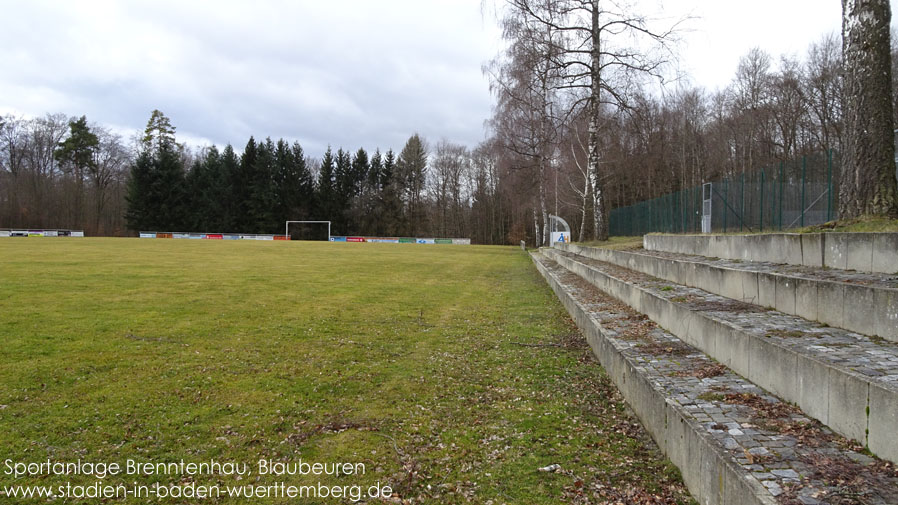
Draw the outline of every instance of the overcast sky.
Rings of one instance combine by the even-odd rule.
[[[53,112],[82,116],[123,132],[142,130],[153,108],[163,110],[177,128],[179,139],[195,144],[233,144],[240,150],[250,135],[299,140],[309,154],[319,157],[326,147],[399,149],[414,131],[433,141],[444,138],[473,147],[484,137],[483,123],[490,115],[491,96],[480,66],[495,55],[501,46],[494,14],[482,11],[480,0],[364,0],[222,1],[167,0],[102,2],[0,0],[4,17],[0,45],[0,112],[33,116]],[[750,2],[710,0],[642,0],[638,6],[674,19],[691,13],[681,50],[680,69],[689,73],[693,83],[711,89],[725,86],[733,76],[740,57],[755,45],[778,57],[781,53],[803,55],[809,43],[840,27],[839,0],[754,0]]]

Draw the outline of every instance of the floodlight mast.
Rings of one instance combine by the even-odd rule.
[[[292,223],[320,224],[327,224],[328,232],[328,236],[327,238],[330,242],[331,234],[331,221],[317,221],[299,220],[301,221],[287,220],[285,226],[285,235],[289,236],[289,225]]]

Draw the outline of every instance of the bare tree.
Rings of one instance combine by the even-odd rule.
[[[539,246],[548,242],[547,179],[557,145],[559,122],[557,115],[558,102],[559,70],[555,64],[560,34],[551,24],[540,23],[520,10],[510,9],[502,21],[503,37],[509,42],[508,49],[483,69],[490,75],[491,87],[498,101],[492,125],[501,144],[522,161],[520,168],[535,172],[538,211],[532,211],[535,242]],[[540,10],[551,17],[553,0],[538,0]]]
[[[429,175],[430,188],[434,202],[436,215],[433,221],[436,234],[443,237],[452,236],[461,236],[463,225],[463,210],[467,207],[468,199],[465,193],[464,180],[469,172],[470,158],[467,148],[463,145],[455,144],[444,139],[437,143],[432,155],[431,168]]]
[[[803,81],[812,123],[811,133],[816,139],[818,146],[827,151],[841,148],[842,128],[842,100],[843,96],[841,70],[841,50],[837,36],[830,34],[810,46],[805,64]]]
[[[592,183],[594,231],[597,239],[607,239],[608,229],[605,195],[600,172],[601,153],[599,139],[603,103],[616,107],[626,107],[628,103],[628,90],[641,78],[647,76],[661,77],[661,67],[670,54],[669,45],[673,40],[675,26],[657,29],[648,17],[635,13],[633,7],[619,2],[592,0],[506,0],[511,9],[540,25],[559,33],[560,37],[547,39],[547,47],[551,49],[553,66],[560,74],[558,88],[572,92],[571,113],[585,106],[589,114],[589,154],[587,167]]]
[[[106,211],[110,198],[110,187],[114,184],[124,185],[131,158],[129,151],[123,142],[120,136],[99,125],[95,124],[90,127],[99,139],[99,147],[96,152],[94,162],[89,168],[88,177],[93,188],[94,208],[94,232],[98,234],[105,234],[103,218],[108,218]],[[111,226],[116,220],[108,220]]]
[[[898,182],[896,182],[892,117],[890,39],[889,29],[891,18],[889,0],[842,0],[842,28],[845,96],[844,109],[845,126],[842,179],[839,212],[840,220],[867,214],[898,216]]]

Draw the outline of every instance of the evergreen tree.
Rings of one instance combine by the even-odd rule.
[[[362,193],[368,174],[370,167],[367,152],[362,148],[360,148],[353,157],[351,167],[351,186],[350,197],[356,197]]]
[[[423,195],[426,178],[427,160],[427,152],[421,137],[416,133],[409,138],[399,156],[396,166],[396,171],[403,186],[403,202],[405,206],[405,214],[409,225],[408,232],[415,237],[424,230],[424,208]]]
[[[142,140],[142,149],[154,152],[159,152],[165,144],[170,144],[173,148],[176,144],[175,139],[175,128],[167,117],[158,109],[154,109],[148,122]]]
[[[299,143],[295,142],[291,148],[285,141],[280,140],[277,145],[276,155],[278,171],[277,176],[279,192],[280,213],[284,220],[295,220],[308,219],[311,211],[311,202],[313,190],[313,183],[311,174],[306,165],[305,155]]]
[[[369,168],[366,182],[368,189],[374,193],[379,194],[382,189],[382,184],[381,184],[383,168],[383,161],[382,156],[378,148],[372,156],[370,160]]]
[[[333,226],[332,233],[337,234],[346,233],[346,229],[341,229],[337,227],[337,222],[338,209],[336,205],[336,173],[335,162],[332,150],[329,145],[321,161],[315,196],[315,207],[318,219],[332,221]]]
[[[190,225],[185,215],[187,211],[186,205],[185,176],[183,163],[174,136],[174,128],[166,117],[158,110],[154,110],[148,123],[138,157],[131,171],[126,199],[128,206],[126,217],[129,228],[136,231],[141,230],[170,231],[181,230]]]
[[[153,169],[154,161],[149,151],[141,150],[131,168],[127,186],[127,191],[125,199],[127,204],[125,215],[127,226],[131,231],[155,231],[154,205],[151,193],[154,178]]]
[[[267,138],[265,142],[258,145],[256,150],[251,187],[249,208],[251,217],[252,229],[264,233],[274,233],[280,229],[279,220],[276,214],[278,203],[278,189],[275,183],[274,176],[276,170],[275,163],[275,147],[271,139]]]
[[[395,156],[391,148],[385,155],[380,180],[382,189],[378,209],[380,233],[393,236],[400,235],[408,235],[408,228],[403,211],[402,196],[405,187],[403,179],[399,176],[396,166]]]
[[[339,148],[336,154],[335,163],[336,190],[333,203],[335,213],[332,219],[335,223],[338,229],[343,230],[347,234],[354,234],[355,230],[350,228],[348,216],[349,205],[353,195],[353,182],[351,158],[349,153]]]
[[[187,217],[189,210],[186,206],[185,173],[181,158],[173,145],[162,145],[154,159],[155,176],[153,193],[158,204],[157,223],[156,228],[160,230],[180,230],[187,231],[189,224]]]
[[[241,232],[255,232],[253,219],[251,215],[250,203],[252,196],[252,187],[256,177],[254,172],[256,168],[257,144],[252,135],[246,145],[240,160],[238,170],[233,174],[231,187],[234,213],[233,220],[234,231]]]
[[[222,209],[223,215],[221,223],[221,231],[228,232],[234,232],[239,230],[239,219],[243,202],[237,199],[239,191],[235,185],[241,177],[241,168],[240,161],[232,147],[229,143],[223,151],[220,158],[221,175],[222,179],[220,198],[222,202]]]
[[[84,192],[83,185],[85,174],[96,166],[95,159],[95,154],[99,147],[99,138],[89,129],[85,115],[80,118],[69,122],[70,134],[68,138],[59,143],[53,154],[55,159],[63,166],[64,171],[73,175],[77,184],[77,193],[75,197],[76,217],[75,222],[80,223],[83,219],[83,196]]]
[[[224,170],[223,157],[214,146],[207,150],[203,157],[195,161],[193,169],[187,174],[186,184],[189,202],[191,230],[213,232],[221,232],[226,230],[227,206],[227,197],[229,192],[228,177]]]

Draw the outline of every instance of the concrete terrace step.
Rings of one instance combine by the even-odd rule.
[[[898,275],[873,274],[815,267],[787,265],[768,262],[747,262],[676,253],[644,250],[622,251],[580,246],[576,244],[563,244],[558,246],[562,250],[630,269],[652,276],[693,287],[733,299],[775,309],[782,312],[871,336],[878,336],[898,343]]]
[[[784,403],[712,360],[626,306],[599,292],[595,287],[548,258],[534,253],[534,262],[585,335],[594,353],[661,449],[680,470],[691,493],[703,504],[717,504],[834,503],[847,496],[857,497],[856,503],[884,504],[898,502],[898,476],[893,465],[861,454],[851,448],[848,441],[808,418],[796,408]]]
[[[544,254],[605,292],[645,315],[687,343],[696,347],[749,380],[787,401],[795,403],[809,415],[841,434],[859,442],[884,459],[898,462],[898,346],[886,341],[874,341],[860,334],[818,324],[793,316],[732,300],[700,290],[661,280],[611,264],[556,250],[545,250]]]
[[[898,273],[898,233],[832,233],[778,233],[751,235],[646,235],[643,240],[645,249],[710,257],[800,265],[892,274]]]

